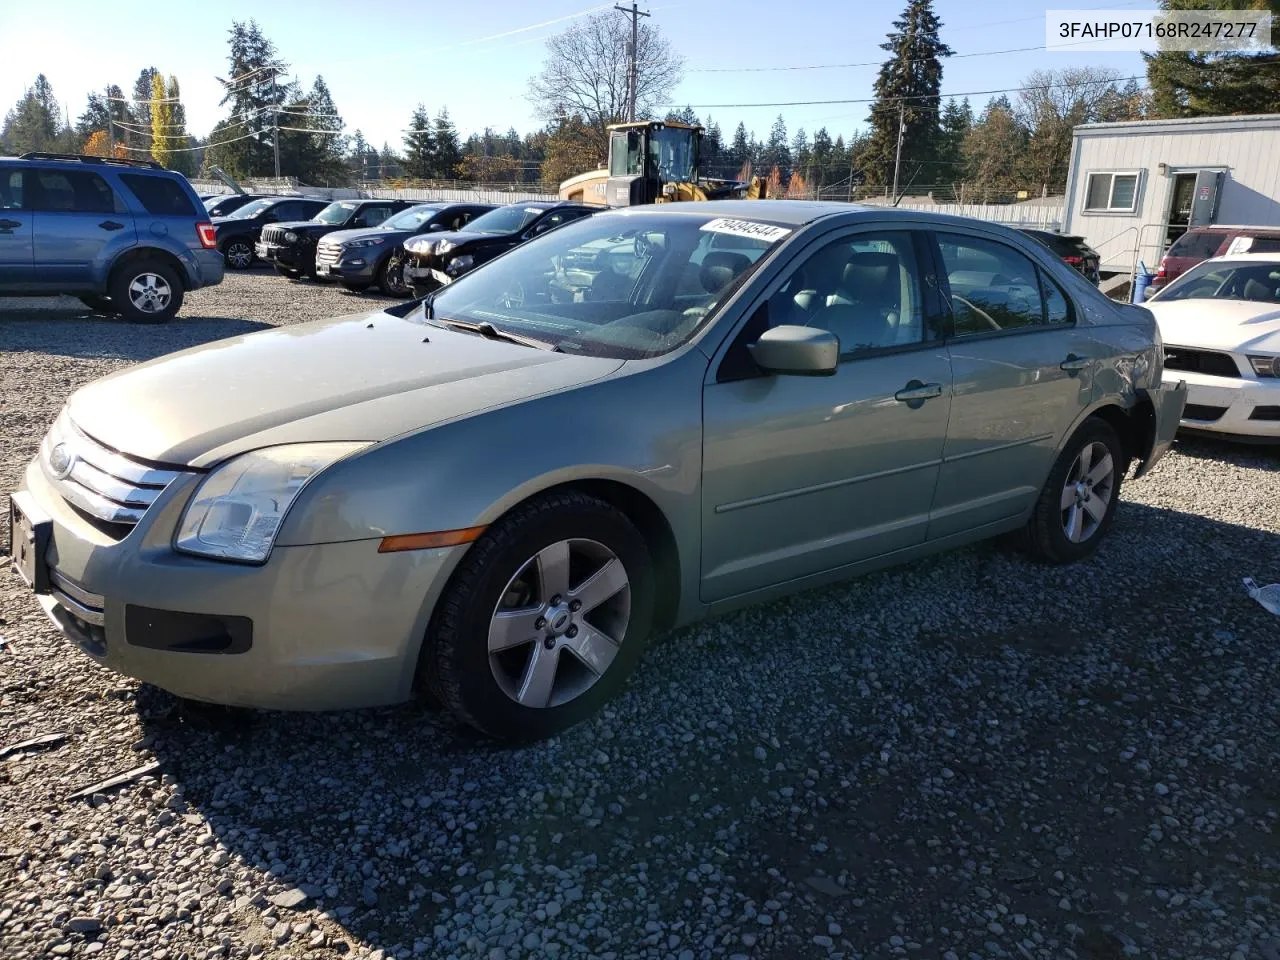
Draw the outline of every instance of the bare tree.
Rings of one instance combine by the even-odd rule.
[[[1056,71],[1036,71],[1027,78],[1018,97],[1017,119],[1031,133],[1025,156],[1025,175],[1034,184],[1057,190],[1065,188],[1073,126],[1102,119],[1104,108],[1120,94],[1116,86],[1120,75],[1113,69],[1097,67],[1074,67]]]
[[[530,80],[528,97],[540,117],[550,120],[578,115],[598,130],[625,117],[628,98],[627,80],[629,63],[627,52],[632,28],[627,17],[611,9],[581,20],[547,41],[547,55],[540,73]],[[683,59],[673,49],[657,27],[645,21],[639,27],[637,47],[638,75],[636,103],[637,117],[653,116],[670,101],[671,93],[683,74]]]

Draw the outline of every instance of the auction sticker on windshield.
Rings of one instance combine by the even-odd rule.
[[[790,228],[744,220],[722,218],[718,218],[703,225],[700,229],[704,231],[718,233],[763,240],[771,243],[780,239],[792,232]]]

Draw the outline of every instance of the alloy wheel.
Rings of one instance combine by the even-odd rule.
[[[225,257],[228,263],[236,269],[246,269],[252,264],[253,252],[247,244],[241,243],[231,243],[226,249]]]
[[[1068,472],[1060,498],[1060,505],[1063,530],[1068,540],[1074,543],[1082,543],[1090,539],[1097,531],[1105,518],[1115,490],[1115,464],[1107,444],[1094,440],[1083,447]]]
[[[167,309],[173,298],[173,292],[169,283],[164,277],[154,273],[141,273],[133,278],[128,287],[128,295],[132,304],[139,312],[149,314],[160,313]]]
[[[487,638],[490,667],[496,682],[508,697],[525,707],[540,709],[560,706],[582,695],[604,675],[620,649],[631,615],[631,584],[621,560],[605,545],[590,539],[567,539],[550,544],[525,562],[505,587],[491,617]]]

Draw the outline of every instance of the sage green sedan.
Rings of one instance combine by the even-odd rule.
[[[1037,243],[996,225],[906,211],[806,202],[729,201],[648,206],[602,213],[548,232],[418,302],[215,342],[119,372],[76,391],[46,437],[9,511],[16,568],[68,639],[105,666],[190,698],[264,708],[327,709],[394,703],[426,690],[478,729],[500,738],[542,738],[588,715],[625,683],[651,634],[715,613],[1000,534],[1015,533],[1033,558],[1057,564],[1088,558],[1111,528],[1126,473],[1142,476],[1168,449],[1186,396],[1184,384],[1162,385],[1162,345],[1148,310],[1111,302]]]

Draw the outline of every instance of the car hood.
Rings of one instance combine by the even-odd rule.
[[[614,372],[623,361],[555,353],[428,325],[384,313],[363,313],[215,341],[112,374],[75,392],[68,402],[68,413],[79,428],[105,445],[146,461],[204,467],[246,450],[284,443],[332,441],[380,441],[437,423],[584,383]]]
[[[1199,299],[1189,299],[1164,302],[1159,300],[1149,301],[1143,305],[1156,317],[1163,341],[1167,344],[1245,353],[1258,352],[1280,353],[1280,305],[1246,301]]]
[[[342,229],[342,224],[329,224],[311,220],[301,221],[278,222],[272,225],[280,229],[305,233],[334,232]]]
[[[368,238],[383,238],[386,245],[397,245],[413,235],[413,231],[363,227],[359,228],[339,230],[326,234],[325,241],[330,244],[340,245],[345,243]]]
[[[452,244],[455,249],[467,245],[471,246],[505,240],[511,235],[490,234],[465,231],[445,231],[421,235],[413,239],[411,246],[405,246],[413,253],[423,255],[434,254],[445,241]]]

